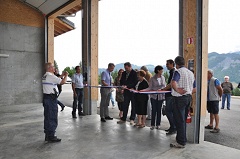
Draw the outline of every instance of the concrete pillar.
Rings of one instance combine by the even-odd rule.
[[[98,85],[98,0],[83,0],[82,3],[83,8],[82,13],[82,55],[83,73],[85,80],[86,81],[88,85]],[[84,96],[83,109],[84,113],[89,115],[92,114],[96,114],[97,112],[98,90],[99,89],[93,88],[85,88],[84,91]]]
[[[192,122],[187,125],[187,136],[189,142],[198,143],[204,140],[204,125],[206,113],[207,76],[207,62],[208,58],[207,53],[208,55],[207,45],[208,41],[207,40],[208,9],[208,0],[184,0],[180,2],[180,11],[182,8],[182,15],[180,14],[182,21],[182,30],[180,30],[180,34],[182,31],[182,53],[186,61],[186,66],[194,71],[197,87],[197,93],[193,95],[193,105],[192,103],[193,112],[191,113],[192,117]]]

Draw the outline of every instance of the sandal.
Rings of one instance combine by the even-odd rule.
[[[141,126],[143,124],[138,123],[133,126]]]
[[[140,125],[139,128],[144,128],[146,126],[144,125]]]
[[[204,127],[206,128],[204,129],[213,129],[213,126],[208,125]]]

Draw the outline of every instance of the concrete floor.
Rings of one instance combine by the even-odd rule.
[[[117,120],[109,121],[105,123],[99,122],[99,116],[95,115],[80,117],[76,119],[71,119],[71,108],[66,108],[63,112],[59,112],[59,125],[57,131],[58,137],[62,138],[62,142],[58,143],[48,143],[44,142],[43,123],[43,108],[41,104],[31,104],[27,105],[20,105],[0,107],[0,159],[13,159],[17,158],[32,159],[65,159],[69,158],[74,159],[115,159],[119,158],[130,159],[144,159],[148,158],[175,159],[191,159],[214,158],[221,159],[225,158],[234,159],[238,159],[240,155],[240,150],[235,149],[207,142],[204,142],[196,145],[188,143],[185,149],[170,148],[169,144],[175,140],[175,136],[166,136],[164,130],[156,130],[150,131],[148,127],[141,129],[131,126],[127,123],[122,125],[115,124]]]

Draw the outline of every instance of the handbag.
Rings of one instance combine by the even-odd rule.
[[[162,114],[163,116],[166,115],[166,105],[163,105],[162,110]]]

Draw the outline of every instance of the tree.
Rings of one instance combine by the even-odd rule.
[[[166,70],[163,74],[163,75],[165,78],[166,84],[168,82],[169,74]]]
[[[63,70],[66,71],[70,74],[67,76],[72,77],[75,72],[75,68],[74,67],[70,68],[71,67],[67,67]]]
[[[235,88],[234,90],[233,88],[233,95],[236,96],[240,96],[240,89],[239,88]]]
[[[54,65],[55,69],[59,70],[57,62],[54,60]]]

